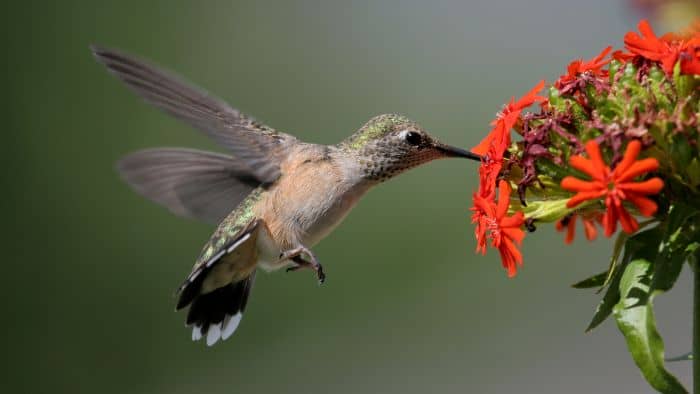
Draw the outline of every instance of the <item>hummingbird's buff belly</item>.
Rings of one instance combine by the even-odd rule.
[[[343,175],[341,168],[329,162],[314,166],[297,167],[294,176],[283,176],[277,186],[267,191],[256,208],[258,215],[266,225],[266,231],[262,231],[258,240],[259,258],[258,265],[267,270],[273,270],[289,265],[289,261],[281,262],[277,261],[282,252],[304,245],[311,248],[324,238],[338,226],[369,188],[369,184],[349,182]]]

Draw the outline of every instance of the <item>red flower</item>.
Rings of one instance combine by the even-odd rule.
[[[510,131],[514,126],[519,118],[522,111],[536,102],[542,103],[547,99],[536,94],[544,88],[545,81],[543,80],[524,96],[516,102],[513,96],[511,100],[498,115],[496,119],[490,123],[494,126],[490,133],[475,147],[471,151],[484,156],[489,150],[492,143],[498,146],[503,146],[507,147],[510,143]]]
[[[646,20],[642,20],[638,25],[642,36],[634,32],[630,32],[625,35],[625,44],[630,53],[625,53],[617,50],[612,57],[622,62],[627,62],[638,56],[651,61],[659,62],[663,70],[670,75],[680,59],[682,74],[700,74],[700,19],[685,32],[680,34],[669,33],[659,38],[655,34]]]
[[[700,37],[696,37],[683,44],[680,56],[681,66],[681,73],[688,74],[700,75]]]
[[[568,216],[567,216],[556,222],[556,230],[560,232],[566,229],[567,233],[565,239],[565,243],[568,244],[572,243],[575,235],[575,226],[577,217],[581,215],[573,214]],[[593,241],[597,236],[596,222],[602,222],[602,215],[595,215],[591,216],[587,215],[581,217],[584,225],[584,230],[586,238],[590,241]]]
[[[513,277],[516,273],[516,267],[522,264],[522,255],[515,245],[520,245],[525,234],[521,228],[524,223],[524,212],[518,212],[511,216],[507,216],[510,199],[511,189],[508,183],[504,181],[499,181],[499,197],[497,203],[490,199],[482,197],[477,194],[474,195],[473,221],[476,225],[475,235],[477,240],[477,252],[485,253],[486,249],[487,238],[491,238],[491,246],[498,248],[503,266],[507,271],[509,277]]]
[[[700,19],[695,19],[688,27],[681,32],[679,34],[680,37],[687,39],[700,38]]]
[[[636,32],[629,32],[625,35],[624,42],[626,47],[632,54],[640,56],[649,60],[660,62],[662,68],[666,73],[671,74],[679,56],[679,47],[673,43],[671,36],[659,38],[656,36],[647,20],[643,20],[637,25],[643,36],[639,36]]]
[[[593,140],[584,145],[590,159],[579,156],[572,156],[569,161],[572,167],[589,175],[593,180],[584,181],[571,176],[565,177],[561,183],[563,189],[578,192],[567,203],[567,207],[573,208],[585,201],[605,198],[606,211],[603,218],[603,224],[606,236],[610,236],[616,231],[617,221],[621,223],[623,230],[628,233],[632,233],[638,229],[638,223],[635,218],[630,215],[623,205],[623,201],[628,201],[634,205],[642,216],[652,216],[657,210],[657,204],[646,196],[659,193],[665,184],[658,176],[638,183],[632,180],[638,176],[657,170],[659,166],[657,159],[651,158],[636,160],[641,150],[641,143],[637,140],[633,140],[628,144],[623,158],[613,171],[603,161],[598,143]]]
[[[612,53],[612,58],[622,63],[626,63],[632,60],[637,56],[633,54],[626,52],[622,50],[617,50]]]
[[[495,202],[497,180],[503,165],[503,155],[507,147],[504,143],[504,141],[500,141],[500,145],[495,142],[497,141],[492,141],[489,149],[483,159],[479,168],[479,183],[478,196],[485,198]]]
[[[588,73],[598,76],[605,77],[605,72],[601,69],[610,62],[610,59],[604,60],[606,56],[610,53],[612,47],[608,46],[596,57],[588,61],[584,61],[580,59],[574,61],[569,64],[566,75],[562,75],[555,84],[556,89],[560,89],[564,85],[576,81],[581,74]]]
[[[487,246],[487,235],[488,225],[486,212],[480,208],[494,203],[494,201],[474,193],[473,198],[474,206],[470,209],[472,212],[472,223],[475,224],[475,236],[477,244],[476,251],[477,253],[486,254]]]

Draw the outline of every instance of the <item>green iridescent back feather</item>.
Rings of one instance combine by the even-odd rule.
[[[265,190],[263,187],[258,187],[249,194],[220,224],[210,239],[204,247],[195,267],[205,263],[224,247],[235,240],[240,234],[255,218],[253,210],[254,206],[260,199]]]

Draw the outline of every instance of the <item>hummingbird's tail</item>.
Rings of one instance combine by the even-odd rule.
[[[205,337],[208,346],[215,344],[220,339],[225,340],[235,332],[242,318],[255,277],[255,270],[250,276],[240,281],[231,283],[208,293],[196,295],[192,298],[186,321],[186,326],[192,326],[192,340],[196,341]],[[182,306],[190,296],[185,288],[180,297],[178,309]]]

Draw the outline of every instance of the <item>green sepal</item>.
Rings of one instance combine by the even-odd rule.
[[[566,198],[551,200],[534,200],[536,201],[528,200],[527,206],[518,208],[525,214],[525,218],[534,220],[538,222],[542,222],[547,223],[556,221],[564,217],[575,210],[566,206],[566,205],[570,198]]]
[[[681,66],[680,62],[677,62],[674,67],[673,72],[673,80],[677,90],[678,97],[688,97],[692,93],[693,85],[694,85],[691,76],[681,75]]]
[[[653,96],[654,96],[653,101],[655,105],[668,111],[672,112],[675,105],[667,93],[669,90],[667,86],[667,81],[665,72],[657,67],[652,67],[649,72],[649,88]]]
[[[609,63],[609,82],[612,86],[615,82],[616,75],[621,67],[622,63],[614,59]]]

